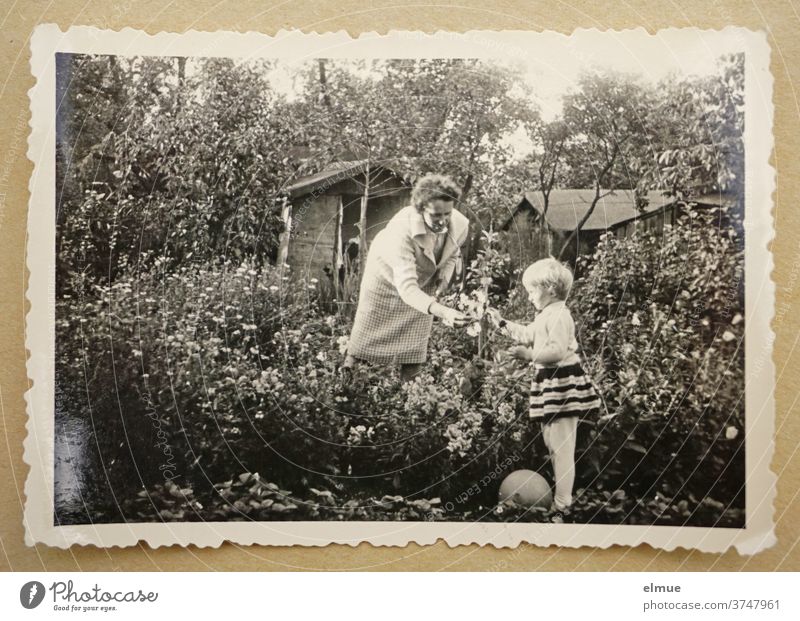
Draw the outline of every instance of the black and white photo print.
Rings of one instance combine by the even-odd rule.
[[[29,429],[25,457],[31,467],[26,522],[30,542],[95,545],[260,543],[291,545],[430,543],[442,538],[450,544],[600,546],[618,544],[752,553],[772,543],[772,361],[771,203],[772,87],[765,37],[742,29],[556,33],[486,32],[370,36],[232,33],[146,34],[43,26],[33,36],[33,176],[29,238]]]

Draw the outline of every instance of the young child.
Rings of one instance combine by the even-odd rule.
[[[551,521],[560,522],[572,503],[572,494],[575,477],[575,451],[578,419],[601,406],[599,398],[591,383],[584,374],[577,351],[574,322],[565,302],[573,282],[572,271],[555,259],[549,258],[535,262],[525,270],[522,281],[531,301],[539,313],[531,324],[525,325],[504,320],[497,311],[489,311],[493,322],[512,339],[524,344],[510,348],[509,353],[516,358],[532,362],[534,366],[530,396],[530,417],[541,421],[544,441],[550,453],[555,479],[555,491]]]

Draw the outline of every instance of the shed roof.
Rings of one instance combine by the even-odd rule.
[[[295,182],[286,188],[286,190],[292,198],[306,195],[320,188],[330,187],[336,183],[351,178],[364,171],[364,167],[368,164],[368,160],[353,160],[349,161],[334,162],[330,164],[322,171],[309,175],[298,178]]]
[[[554,190],[550,194],[548,211],[546,218],[549,225],[553,229],[566,231],[575,229],[590,207],[595,195],[595,189],[570,189]],[[601,198],[582,230],[605,230],[625,221],[635,218],[643,214],[637,209],[633,190],[616,190]],[[506,230],[511,224],[514,217],[520,210],[533,208],[540,214],[544,211],[543,198],[540,192],[526,192],[520,202],[502,228]],[[656,194],[647,196],[649,202],[643,213],[653,212],[674,201],[673,198]]]
[[[289,194],[291,198],[301,197],[319,190],[324,191],[335,185],[364,173],[368,164],[371,171],[386,172],[389,176],[399,179],[403,185],[410,185],[410,180],[405,176],[401,175],[389,160],[370,161],[366,159],[331,162],[322,171],[301,177],[297,179],[285,189]]]

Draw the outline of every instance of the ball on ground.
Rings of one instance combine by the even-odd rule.
[[[517,470],[508,475],[502,482],[499,491],[499,502],[510,500],[519,505],[529,508],[536,507],[547,508],[551,506],[553,497],[549,483],[539,474],[530,470]]]

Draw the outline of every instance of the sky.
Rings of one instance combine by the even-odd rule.
[[[343,33],[322,34],[314,43],[304,40],[304,54],[278,54],[276,68],[268,76],[274,88],[292,99],[301,85],[291,79],[304,64],[319,58],[349,59],[398,58],[482,58],[521,69],[545,120],[551,120],[561,114],[563,96],[576,86],[579,75],[585,71],[608,70],[637,75],[642,81],[654,84],[671,74],[682,76],[702,76],[717,73],[717,59],[723,54],[743,51],[744,45],[739,32],[734,29],[719,31],[703,31],[696,29],[664,30],[652,35],[640,28],[635,30],[602,32],[593,29],[576,31],[570,36],[551,32],[539,33],[518,31],[498,32],[439,33],[435,35],[420,33],[394,33],[385,38],[373,33],[353,39]],[[514,146],[517,157],[525,156],[534,147],[521,130],[506,137],[505,143]],[[288,33],[278,44],[291,41],[292,33]]]
[[[716,72],[716,60],[721,54],[742,51],[742,44],[735,31],[667,30],[652,36],[641,29],[620,32],[577,31],[569,37],[555,33],[508,32],[504,33],[472,32],[463,34],[441,33],[436,36],[419,33],[394,33],[395,42],[378,37],[353,39],[333,39],[329,45],[312,46],[307,55],[280,58],[277,68],[269,77],[276,89],[290,97],[295,93],[291,76],[304,63],[315,58],[428,58],[441,57],[486,58],[521,68],[545,119],[550,120],[561,113],[561,98],[575,85],[579,74],[586,70],[605,69],[634,74],[654,84],[671,73],[682,75],[708,75]]]

